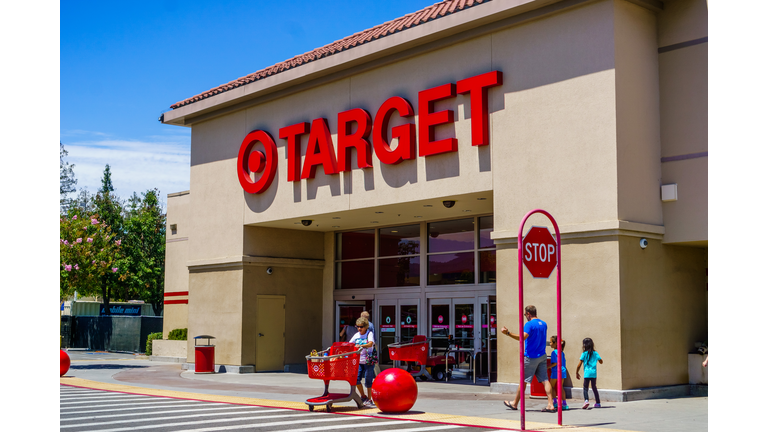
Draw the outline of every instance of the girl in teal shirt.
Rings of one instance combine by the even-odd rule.
[[[599,395],[596,384],[596,373],[597,363],[603,364],[603,361],[598,352],[594,348],[594,343],[591,338],[585,338],[583,341],[583,352],[576,370],[576,375],[577,379],[580,379],[580,369],[583,363],[584,365],[584,383],[583,388],[584,400],[583,409],[587,409],[589,406],[589,386],[591,385],[595,398],[595,408],[601,408]]]

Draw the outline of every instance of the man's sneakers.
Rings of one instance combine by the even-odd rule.
[[[588,409],[589,405],[590,405],[588,400],[585,400],[583,405],[582,408],[583,409]]]
[[[376,407],[375,403],[373,402],[371,398],[366,398],[363,402],[363,406],[368,408],[372,408]]]
[[[594,408],[601,408],[601,404],[600,403],[596,403],[594,406]]]

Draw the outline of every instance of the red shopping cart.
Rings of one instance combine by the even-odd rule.
[[[356,349],[355,344],[347,342],[335,342],[329,349],[321,352],[316,356],[306,356],[309,379],[323,379],[325,386],[323,395],[305,400],[309,407],[309,411],[313,411],[315,406],[325,405],[328,412],[332,412],[332,404],[353,400],[359,409],[363,407],[363,403],[360,397],[355,391],[355,387],[357,379],[360,353],[363,349]],[[335,380],[349,382],[350,390],[348,394],[342,393],[329,393],[329,382]]]
[[[416,371],[409,371],[414,378],[419,378],[424,381],[434,379],[430,371],[436,376],[438,380],[443,380],[446,374],[450,374],[451,369],[455,366],[455,359],[447,355],[428,355],[429,351],[429,343],[425,335],[415,335],[411,343],[398,343],[388,345],[390,359],[409,362],[414,362],[421,367]]]

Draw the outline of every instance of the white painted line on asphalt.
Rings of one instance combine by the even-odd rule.
[[[294,414],[271,416],[263,416],[249,417],[237,419],[237,421],[260,420],[266,419],[302,416],[306,418],[300,420],[275,422],[265,423],[261,423],[257,425],[249,425],[249,427],[254,428],[278,426],[306,423],[313,423],[348,420],[356,420],[356,417],[348,416],[334,416],[330,418],[318,418],[318,415],[307,415],[307,413]],[[138,430],[142,429],[161,428],[165,428],[179,426],[189,426],[210,423],[232,422],[232,419],[216,419],[214,420],[209,420],[163,424],[161,425],[156,424],[143,426],[109,429],[89,430],[89,432],[118,432]],[[195,429],[192,431],[199,432],[206,431],[204,429]],[[345,419],[341,417],[349,417],[349,419]]]
[[[462,427],[466,426],[452,425],[438,425],[440,426],[435,426],[421,427],[405,429],[398,429],[398,432],[413,432],[430,431],[434,430],[453,429]],[[377,432],[390,432],[392,431],[383,430],[381,431],[374,431]]]
[[[83,398],[78,401],[74,401],[60,402],[60,406],[61,405],[81,404],[85,403],[97,405],[93,399],[97,399],[99,401],[104,401],[109,400],[109,402],[113,402],[116,400],[122,400],[126,401],[131,400],[146,400],[152,398],[149,396],[140,396],[138,397],[105,397],[87,398]]]
[[[98,406],[99,408],[110,407],[125,407],[127,404],[118,403],[120,404],[114,403],[116,404],[109,404],[103,405],[97,404],[93,404],[90,406],[94,407]],[[151,400],[150,401],[138,402],[131,402],[130,405],[132,406],[136,405],[151,404],[155,404],[159,402]],[[190,402],[186,400],[169,400],[162,403],[175,403]],[[81,409],[84,407],[65,407],[60,409],[60,411],[67,410]]]
[[[83,399],[88,398],[93,399],[99,397],[113,397],[118,396],[122,397],[129,396],[142,396],[144,395],[124,394],[120,393],[104,392],[95,392],[86,394],[85,393],[71,394],[61,394],[59,399],[76,399],[80,398]]]
[[[95,391],[87,390],[66,390],[62,389],[60,392],[61,394],[72,395],[93,394],[102,394],[106,393],[105,391],[101,391],[93,390]]]
[[[86,414],[106,412],[124,411],[133,410],[147,410],[147,406],[142,406],[140,407],[133,407],[113,409],[104,409],[92,410],[76,411],[65,413],[60,413],[63,414],[69,415],[82,414]],[[170,401],[153,406],[153,408],[158,407],[162,408],[171,407],[191,407],[196,406],[201,408],[205,407],[205,402],[192,403],[188,404],[180,405],[169,405],[167,404],[175,403],[188,402],[185,400],[183,401]],[[70,410],[75,409],[81,409],[78,407],[73,407],[69,408],[64,408]],[[122,404],[117,406],[123,406]]]
[[[265,410],[256,412],[250,411],[227,413],[218,412],[212,413],[204,413],[198,412],[194,414],[181,415],[177,416],[157,417],[146,417],[138,419],[128,420],[132,423],[141,422],[156,422],[181,419],[228,415],[226,416],[245,415],[252,415],[258,413],[262,413],[285,412],[285,410],[279,409],[273,410]],[[115,421],[88,423],[87,426],[101,426],[117,424],[124,424],[127,420],[118,420]],[[72,425],[60,426],[61,429],[76,427],[82,426],[79,424]],[[228,421],[236,421],[240,419],[230,418],[223,420]],[[273,416],[268,416],[265,418],[269,418]]]
[[[211,411],[230,410],[240,409],[247,410],[246,413],[252,414],[253,411],[264,412],[269,412],[271,411],[258,411],[261,407],[235,406],[228,406],[224,407],[201,407],[193,409],[187,409],[163,411],[147,411],[145,406],[143,409],[144,411],[140,413],[122,414],[114,414],[98,416],[92,416],[68,418],[59,419],[62,421],[96,420],[97,419],[104,418],[127,417],[140,415],[140,416],[144,417],[152,415],[169,414],[188,412],[196,412],[198,413]],[[280,412],[284,410],[274,410],[272,412]],[[143,421],[143,418],[136,421]],[[117,410],[109,410],[113,412]]]

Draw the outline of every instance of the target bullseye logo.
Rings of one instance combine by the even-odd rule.
[[[422,351],[425,351],[426,349],[425,345],[424,347],[423,345],[421,348]]]
[[[395,351],[393,349],[391,352],[390,350],[390,355],[391,357],[395,355]]]
[[[357,363],[357,359],[353,359],[352,362],[353,365],[356,365]]]
[[[315,365],[314,364],[313,369],[315,372],[319,372],[319,367],[318,365]]]
[[[465,324],[467,323],[467,319],[468,320],[466,315],[462,315],[461,320],[462,323]]]
[[[262,193],[269,188],[275,176],[277,167],[277,149],[274,140],[268,132],[261,130],[256,130],[249,133],[244,139],[241,145],[238,156],[238,177],[241,185],[247,193],[256,194]],[[264,147],[264,151],[259,150],[253,151],[255,146],[260,143]],[[251,179],[251,173],[261,174],[259,178],[255,181]]]

